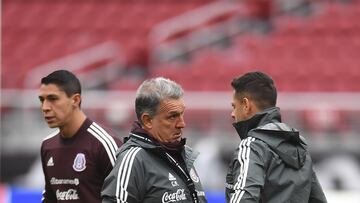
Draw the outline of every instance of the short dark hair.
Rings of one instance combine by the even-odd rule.
[[[235,91],[236,96],[239,98],[247,96],[254,100],[258,108],[262,110],[272,107],[276,106],[277,92],[273,79],[265,73],[256,71],[258,72],[249,72],[239,77],[233,79],[231,85]]]
[[[59,88],[65,92],[68,97],[69,97],[77,93],[81,94],[81,85],[79,79],[71,72],[67,70],[57,70],[44,77],[41,80],[41,84],[45,84],[46,85],[50,84],[54,84],[58,86]]]

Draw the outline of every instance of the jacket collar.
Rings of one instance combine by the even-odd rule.
[[[124,140],[127,146],[141,146],[142,148],[150,150],[164,153],[167,152],[171,154],[175,153],[179,153],[180,157],[181,155],[185,161],[185,165],[189,171],[193,166],[195,161],[199,154],[199,152],[195,151],[191,148],[184,143],[186,143],[186,139],[184,137],[181,141],[181,147],[176,149],[173,151],[167,147],[163,145],[154,139],[148,134],[146,130],[142,129],[142,130],[137,127],[131,131],[131,132],[129,137],[125,137]],[[133,128],[136,124],[136,126],[141,126],[139,123],[135,122]],[[125,150],[126,146],[125,148],[121,149]]]
[[[271,107],[255,114],[254,116],[247,120],[236,122],[238,123],[233,123],[233,125],[241,139],[245,139],[246,138],[249,131],[258,127],[266,124],[271,122],[272,121],[281,122],[280,108],[276,107]]]
[[[134,136],[135,138],[140,139],[146,142],[151,143],[152,143],[157,146],[160,147],[164,148],[165,150],[172,151],[176,151],[180,152],[183,150],[186,143],[186,138],[182,138],[180,142],[174,143],[162,143],[153,138],[153,136],[146,130],[142,128],[141,124],[137,121],[136,120],[133,124],[132,130],[131,131],[130,136]]]

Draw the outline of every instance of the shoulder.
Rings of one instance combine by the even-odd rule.
[[[57,130],[51,133],[42,140],[40,151],[41,157],[46,156],[44,155],[55,149],[61,148],[62,147],[60,142],[59,141],[59,130]]]
[[[57,130],[56,130],[45,137],[42,141],[42,146],[47,145],[53,142],[57,136],[58,136],[60,131],[59,130],[58,128]]]
[[[125,160],[125,158],[129,159],[129,157],[135,158],[137,159],[141,159],[141,158],[149,155],[149,153],[141,147],[139,146],[127,146],[125,143],[120,149],[118,155],[118,157],[123,157]]]
[[[146,163],[148,162],[152,162],[157,161],[154,159],[158,159],[159,155],[158,154],[155,150],[157,150],[155,145],[152,144],[154,143],[149,142],[145,142],[134,137],[135,136],[131,136],[127,138],[125,138],[126,142],[121,146],[117,152],[117,159],[125,159],[130,156],[139,161]]]
[[[270,149],[268,145],[263,141],[254,137],[248,137],[245,139],[241,140],[241,141],[236,152],[236,156],[242,156],[252,153],[250,154],[255,154],[261,157],[263,157]]]
[[[86,130],[88,131],[86,132],[94,132],[98,134],[102,134],[107,135],[113,137],[115,137],[115,135],[109,128],[105,127],[104,127],[96,122],[95,121],[91,121],[88,126]]]
[[[266,147],[267,145],[266,143],[259,139],[255,137],[250,136],[246,138],[241,140],[241,143],[240,141],[238,148],[239,146],[239,149],[250,147],[254,147],[257,146],[262,147]]]
[[[131,166],[135,164],[136,165],[140,165],[138,164],[144,163],[144,160],[148,160],[148,156],[149,156],[148,152],[142,148],[137,146],[129,146],[127,147],[123,145],[121,149],[120,147],[119,153],[117,155],[117,164],[120,165],[127,165]]]
[[[189,165],[193,165],[193,164],[199,155],[200,153],[197,151],[186,145],[184,146],[185,156],[185,161],[189,163],[191,164]]]
[[[261,130],[278,131],[295,132],[299,132],[298,130],[289,126],[288,124],[279,122],[270,122],[272,123],[268,123],[262,126],[260,126],[254,130]]]
[[[101,126],[97,123],[92,121],[88,127],[86,128],[86,132],[89,134],[97,141],[104,144],[104,143],[108,143],[112,145],[117,148],[122,144],[122,142],[119,137],[115,136],[115,134],[111,131]]]

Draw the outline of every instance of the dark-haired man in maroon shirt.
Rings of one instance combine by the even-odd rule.
[[[45,178],[45,189],[43,195],[42,201],[48,203],[52,202],[101,203],[100,191],[104,180],[113,167],[116,159],[115,152],[122,143],[118,138],[88,118],[81,109],[81,86],[77,77],[71,72],[64,70],[58,70],[41,79],[41,85],[39,91],[39,99],[41,103],[41,109],[45,120],[50,128],[58,128],[59,130],[50,135],[43,140],[41,148],[41,157],[43,170]]]

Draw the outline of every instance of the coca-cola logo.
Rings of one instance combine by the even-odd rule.
[[[186,196],[184,190],[185,189],[178,189],[177,191],[172,193],[166,192],[163,194],[162,199],[162,203],[177,202],[177,201],[186,200]]]
[[[73,189],[68,189],[70,190],[64,191],[56,190],[56,196],[58,200],[78,200],[79,198],[78,193],[77,195],[77,190]]]

